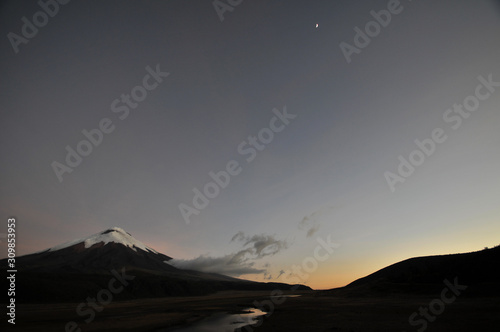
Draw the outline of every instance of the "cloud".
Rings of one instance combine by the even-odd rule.
[[[279,275],[275,278],[277,279],[283,274],[286,272],[284,270],[280,270]]]
[[[306,234],[306,237],[310,237],[316,233],[319,229],[320,225],[318,224],[314,224],[316,225],[311,226],[308,230]]]
[[[253,267],[254,263],[252,262],[245,262],[241,257],[240,252],[218,257],[211,257],[202,255],[196,258],[190,260],[174,259],[170,260],[168,263],[180,269],[189,270],[193,270],[212,273],[218,273],[230,276],[235,276],[235,277],[246,274],[259,274],[267,271],[264,269],[258,269]]]
[[[246,236],[241,230],[232,237],[231,242],[242,242],[244,247],[248,247],[244,251],[252,255],[254,255],[256,259],[261,258],[267,256],[271,256],[276,254],[282,250],[287,249],[289,244],[283,240],[278,240],[272,235],[267,235],[263,234],[250,236]]]
[[[299,223],[298,228],[301,230],[305,230],[306,232],[306,237],[310,237],[314,235],[319,229],[320,225],[317,220],[317,217],[323,212],[319,211],[317,211],[308,216],[305,216]]]
[[[320,226],[319,219],[324,215],[335,208],[331,206],[326,206],[306,216],[299,222],[298,227],[301,231],[302,230],[306,231],[306,236],[307,238],[311,237],[319,230]]]
[[[236,277],[245,274],[257,274],[264,273],[265,278],[270,279],[267,273],[267,269],[261,269],[254,267],[255,261],[267,256],[272,256],[283,250],[287,249],[289,245],[287,241],[277,239],[272,235],[268,235],[264,234],[249,236],[240,231],[232,237],[231,242],[237,242],[241,243],[241,250],[221,257],[213,257],[202,255],[196,258],[190,260],[172,259],[168,263],[178,268],[205,272],[218,273]],[[269,267],[268,263],[263,267]]]

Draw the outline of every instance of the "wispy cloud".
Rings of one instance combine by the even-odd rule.
[[[320,225],[318,221],[318,217],[322,214],[324,209],[314,212],[307,216],[306,216],[299,222],[298,227],[301,231],[302,230],[306,231],[306,237],[310,237],[314,235],[319,229]]]
[[[230,276],[235,276],[235,277],[246,274],[258,274],[266,272],[266,270],[254,268],[254,262],[250,262],[243,260],[240,252],[218,257],[213,257],[202,255],[196,258],[190,260],[174,259],[168,262],[170,264],[180,269],[193,270],[214,273],[218,273]]]
[[[254,266],[257,260],[267,256],[272,256],[289,247],[289,243],[285,240],[276,239],[274,235],[268,235],[264,234],[249,236],[240,231],[231,238],[231,242],[241,243],[242,248],[238,251],[221,257],[211,257],[206,255],[202,255],[196,258],[190,260],[174,259],[168,263],[180,269],[187,269],[205,272],[219,273],[231,276],[238,276],[246,274],[259,274],[264,273],[265,278],[270,279],[270,275],[267,274],[267,268],[270,264],[264,264],[262,269]]]
[[[313,225],[307,230],[306,237],[311,237],[313,235],[319,230],[320,224],[315,224]]]
[[[243,247],[246,247],[245,252],[249,254],[254,256],[254,258],[261,258],[267,256],[271,256],[276,254],[282,250],[288,248],[289,244],[284,240],[280,240],[276,239],[273,235],[267,235],[263,234],[250,236],[245,235],[241,230],[232,237],[231,242],[239,242],[243,243]]]

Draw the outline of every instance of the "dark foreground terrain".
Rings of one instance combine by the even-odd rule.
[[[141,253],[142,260],[137,260],[135,251],[121,246],[97,247],[80,253],[77,246],[46,254],[44,261],[52,264],[51,271],[39,271],[40,268],[47,269],[35,256],[24,258],[27,267],[32,259],[31,270],[26,268],[16,282],[16,302],[23,303],[16,306],[16,326],[9,325],[7,331],[155,331],[190,325],[218,313],[237,313],[247,308],[255,307],[267,313],[254,326],[242,328],[241,331],[344,331],[348,332],[433,331],[467,332],[471,331],[500,332],[500,246],[476,252],[460,254],[419,257],[396,263],[357,280],[344,287],[322,291],[313,291],[304,286],[273,283],[257,283],[214,274],[180,270],[165,265],[157,253]],[[124,283],[125,287],[110,283],[110,275],[94,269],[97,263],[105,267],[125,268],[136,277]],[[95,306],[80,302],[90,298],[98,298],[102,298]],[[272,297],[280,293],[276,289],[283,289],[287,295],[294,294],[301,297]],[[107,289],[116,291],[116,296],[109,300],[104,294]],[[87,260],[87,255],[97,255],[98,259]],[[1,332],[7,323],[2,319]],[[54,273],[54,267],[61,271],[74,271]],[[116,280],[123,278],[113,275]],[[109,265],[108,259],[115,263]]]
[[[74,321],[82,331],[154,331],[160,328],[182,326],[195,322],[214,313],[223,312],[237,312],[244,308],[255,306],[255,302],[264,303],[263,309],[269,313],[255,326],[240,331],[373,331],[416,331],[424,325],[410,326],[409,319],[411,314],[418,311],[420,307],[427,308],[432,300],[440,297],[440,291],[435,295],[400,295],[373,297],[367,296],[336,296],[329,292],[307,291],[299,292],[300,297],[270,298],[270,292],[254,292],[223,292],[212,295],[192,297],[177,297],[123,301],[115,301],[104,307],[101,312],[97,312],[94,320],[88,324],[83,321],[90,316],[79,316],[75,310],[79,303],[49,304],[29,304],[17,306],[16,326],[9,326],[8,331],[65,331],[66,322]],[[468,297],[464,294],[451,303],[446,305],[443,312],[438,315],[431,314],[431,319],[425,331],[484,331],[500,331],[500,297]],[[274,308],[269,308],[269,303],[273,303]]]

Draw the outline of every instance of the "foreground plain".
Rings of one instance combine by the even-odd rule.
[[[76,321],[82,331],[154,331],[158,329],[188,325],[218,312],[229,312],[234,313],[253,306],[255,300],[261,302],[270,299],[270,292],[253,292],[221,292],[213,295],[192,297],[177,297],[123,301],[115,301],[104,307],[102,311],[97,313],[94,320],[88,324],[83,321],[84,317],[77,315],[75,309],[79,303],[43,304],[22,304],[17,306],[16,326],[10,326],[9,331],[65,331],[65,326],[68,321]],[[377,331],[416,331],[421,325],[414,327],[409,324],[409,316],[421,307],[427,307],[435,297],[424,295],[402,295],[371,297],[367,296],[334,296],[326,292],[314,291],[303,291],[300,297],[281,298],[281,304],[275,306],[268,316],[264,316],[260,325],[242,329],[242,331],[328,331],[364,332]],[[428,324],[426,331],[452,331],[456,332],[475,331],[500,331],[500,297],[459,297],[456,301],[446,306],[444,312]]]

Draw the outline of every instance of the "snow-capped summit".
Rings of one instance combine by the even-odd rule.
[[[61,244],[48,249],[49,252],[55,251],[59,250],[82,243],[84,244],[84,248],[87,249],[97,244],[101,243],[105,245],[111,242],[123,245],[132,249],[137,252],[137,248],[149,252],[158,253],[158,252],[132,237],[132,235],[121,228],[117,227],[113,227],[107,230],[92,235],[85,238],[75,240]]]
[[[92,235],[61,244],[48,249],[18,258],[23,261],[24,271],[35,271],[39,273],[62,273],[67,272],[74,273],[97,274],[108,273],[113,269],[125,268],[130,269],[139,269],[144,272],[161,273],[176,271],[178,270],[167,263],[172,258],[156,251],[137,240],[129,233],[118,227],[113,227]]]

